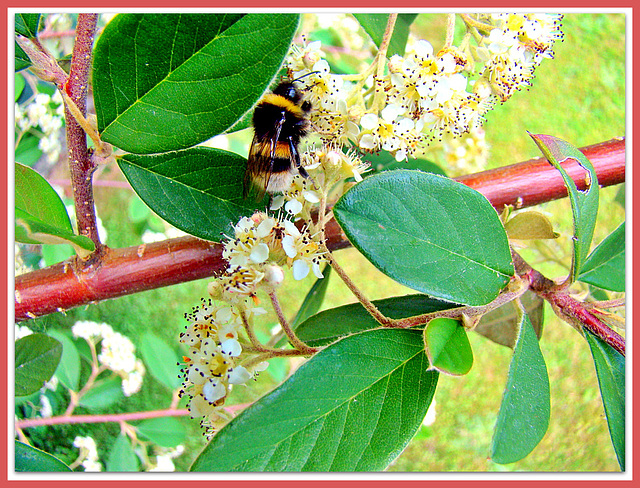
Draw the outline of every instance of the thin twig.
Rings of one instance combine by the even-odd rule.
[[[280,324],[289,341],[294,348],[299,351],[306,354],[314,354],[318,349],[309,346],[303,342],[298,338],[288,322],[283,312],[275,291],[268,293]]]

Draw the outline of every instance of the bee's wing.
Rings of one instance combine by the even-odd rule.
[[[248,156],[247,167],[244,179],[244,197],[246,198],[253,194],[257,200],[261,200],[266,190],[272,173],[277,144],[285,118],[285,113],[275,125],[273,130],[263,137],[254,136]]]

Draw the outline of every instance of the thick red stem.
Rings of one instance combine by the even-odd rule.
[[[213,276],[223,271],[226,267],[219,244],[208,242],[192,237],[184,237],[157,243],[116,250],[106,250],[103,257],[94,263],[62,263],[43,269],[17,276],[15,282],[15,318],[17,322],[97,301]],[[515,203],[522,195],[522,207],[563,197],[566,193],[562,180],[557,174],[557,170],[545,161],[534,160],[457,179],[484,194],[498,210],[508,202]],[[600,184],[604,186],[625,182],[625,163],[624,140],[614,140],[581,149],[591,160],[596,170]],[[326,231],[327,245],[330,250],[342,249],[351,245],[333,219],[328,223]],[[523,190],[527,188],[526,198],[522,192],[513,193],[512,186]],[[542,193],[544,198],[535,197],[536,192]],[[569,161],[562,164],[570,167],[574,164]],[[536,183],[531,185],[532,173]]]

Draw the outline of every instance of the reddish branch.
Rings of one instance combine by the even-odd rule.
[[[104,256],[92,263],[73,262],[63,263],[15,277],[15,321],[21,321],[57,311],[63,311],[84,304],[217,275],[224,270],[226,264],[221,257],[221,245],[191,237],[182,237],[148,245],[112,250],[105,248]],[[542,158],[457,179],[484,194],[499,211],[508,203],[524,207],[566,196],[566,189],[556,170]],[[617,139],[581,149],[594,165],[602,187],[617,184],[625,181],[625,162],[624,139]],[[330,251],[351,246],[337,224],[333,220],[328,224],[326,234]],[[580,188],[583,184],[583,171],[573,160],[563,163]]]
[[[65,118],[70,171],[79,233],[88,237],[95,243],[96,251],[87,264],[89,266],[98,261],[103,251],[103,247],[99,238],[94,207],[93,187],[91,183],[92,177],[95,167],[91,160],[87,145],[86,134],[70,112],[65,108]],[[91,69],[92,51],[98,16],[97,14],[79,14],[76,32],[76,37],[68,80],[63,89],[76,105],[82,114],[86,116],[86,103],[89,75]]]

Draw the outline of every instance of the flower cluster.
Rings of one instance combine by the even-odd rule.
[[[129,338],[119,333],[114,331],[112,327],[104,323],[99,324],[91,321],[78,321],[72,327],[72,332],[75,337],[81,337],[94,346],[101,341],[101,350],[97,357],[98,362],[105,368],[114,372],[122,378],[122,385],[124,396],[130,396],[139,391],[146,371],[143,362],[135,356],[135,347]]]
[[[229,420],[229,416],[222,407],[225,399],[234,384],[245,384],[257,371],[265,368],[264,363],[251,371],[239,363],[242,347],[239,341],[239,335],[243,322],[247,319],[241,307],[225,304],[217,304],[210,299],[204,300],[185,316],[189,323],[180,335],[180,342],[188,346],[188,354],[184,356],[181,372],[182,384],[180,396],[187,395],[189,399],[188,408],[193,418],[202,417],[201,423],[206,430],[206,434],[211,434],[220,425]]]
[[[559,29],[562,15],[546,14],[480,14],[476,22],[483,28],[477,31],[478,45],[472,49],[467,45],[459,47],[448,46],[437,53],[425,39],[412,42],[405,56],[393,55],[388,61],[386,74],[381,80],[370,74],[356,83],[357,76],[343,76],[332,74],[318,41],[293,49],[287,65],[293,78],[299,80],[314,108],[310,117],[314,130],[323,142],[337,147],[352,143],[365,152],[389,151],[399,162],[422,151],[431,140],[439,140],[448,135],[457,137],[481,128],[485,115],[498,102],[507,100],[517,89],[530,85],[534,70],[544,58],[553,57],[552,44],[563,36]],[[471,79],[474,70],[481,74],[478,79]],[[480,70],[476,70],[476,62],[484,63]]]
[[[305,178],[297,174],[293,179],[291,186],[280,195],[274,196],[270,209],[275,210],[282,208],[289,214],[295,218],[311,222],[311,209],[323,198],[325,198],[337,183],[348,178],[353,178],[357,182],[362,180],[362,174],[369,169],[369,163],[364,162],[352,151],[345,153],[331,146],[324,145],[304,152],[301,157],[302,164],[310,177]]]
[[[480,16],[480,19],[496,26],[483,41],[482,56],[486,58],[483,78],[489,82],[492,91],[501,101],[505,101],[519,89],[530,85],[536,67],[541,63],[542,59],[553,57],[552,45],[563,37],[560,29],[562,14],[510,14],[502,13]]]
[[[92,437],[88,437],[76,436],[72,445],[80,449],[80,453],[79,458],[82,458],[81,464],[84,468],[85,472],[102,472],[102,465],[99,460],[96,443]]]

